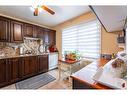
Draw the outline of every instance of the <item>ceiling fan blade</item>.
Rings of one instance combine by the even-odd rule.
[[[34,15],[34,16],[38,16],[39,10],[38,12],[38,8],[35,8]]]
[[[54,15],[55,13],[55,12],[46,6],[44,5],[42,5],[41,8],[45,10],[51,14]]]

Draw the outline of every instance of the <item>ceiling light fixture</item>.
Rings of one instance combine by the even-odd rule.
[[[37,7],[40,14],[42,11],[43,11],[41,7],[37,6],[31,6],[30,9],[33,13]]]
[[[44,10],[53,15],[56,13],[51,9],[48,7],[44,5],[34,5],[30,7],[30,10],[33,12],[34,16],[38,16],[39,13],[43,11],[41,10]]]

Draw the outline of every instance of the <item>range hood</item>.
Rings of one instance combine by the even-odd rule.
[[[125,20],[127,16],[127,6],[90,6],[90,7],[93,11],[103,26],[107,32],[109,32],[120,31],[124,29],[125,25]]]

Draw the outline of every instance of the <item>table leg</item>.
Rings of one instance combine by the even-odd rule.
[[[69,68],[70,72],[69,73],[68,79],[69,83],[69,87],[73,85],[72,84],[71,77],[70,77],[72,73],[72,66],[70,64]]]
[[[61,78],[61,67],[59,63],[58,69],[59,71],[58,70],[59,74],[59,81]]]

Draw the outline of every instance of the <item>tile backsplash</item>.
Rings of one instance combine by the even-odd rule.
[[[26,53],[27,51],[31,51],[31,53],[39,53],[38,49],[39,45],[43,44],[43,40],[42,39],[34,38],[24,38],[24,43],[19,43],[21,44],[17,43],[12,43],[0,42],[0,56],[5,56],[16,55],[20,53],[20,48],[24,49],[23,50],[23,53]]]

